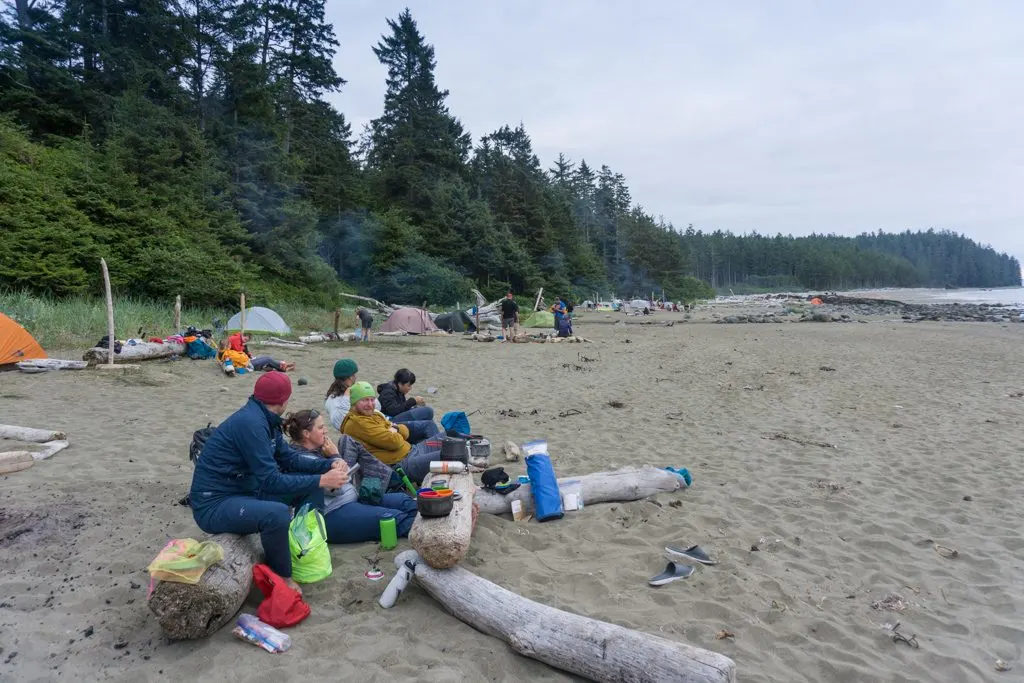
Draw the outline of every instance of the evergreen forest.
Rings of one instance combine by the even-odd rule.
[[[434,78],[438,56],[409,11],[381,22],[381,39],[370,47],[386,70],[386,92],[378,117],[359,132],[327,100],[347,84],[334,30],[325,17],[325,0],[11,0],[0,24],[0,288],[59,296],[99,294],[98,258],[107,258],[116,289],[143,297],[174,296],[215,305],[234,301],[242,290],[259,302],[294,300],[329,303],[342,288],[394,302],[467,302],[472,286],[494,299],[507,289],[526,294],[540,287],[577,297],[663,293],[670,299],[692,299],[733,287],[832,289],[891,286],[987,287],[1021,285],[1018,261],[951,231],[868,233],[852,238],[823,233],[806,237],[742,235],[675,226],[634,203],[625,176],[597,160],[559,158],[541,162],[522,124],[470,133],[447,105],[448,90]]]

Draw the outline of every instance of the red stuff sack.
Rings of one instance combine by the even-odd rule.
[[[256,616],[262,621],[276,628],[284,628],[296,625],[310,615],[310,607],[303,600],[299,592],[287,585],[285,581],[265,564],[258,564],[253,567],[253,575],[255,583],[265,597],[257,609]]]

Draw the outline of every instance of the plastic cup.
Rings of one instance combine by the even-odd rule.
[[[382,550],[390,550],[396,548],[398,543],[397,538],[397,529],[394,517],[386,517],[379,520],[380,532],[380,546]]]

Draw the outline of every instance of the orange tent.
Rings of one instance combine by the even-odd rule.
[[[46,359],[47,355],[35,339],[21,326],[13,320],[0,312],[0,366],[6,365],[25,360]]]

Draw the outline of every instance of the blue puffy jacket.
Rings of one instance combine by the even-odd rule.
[[[197,510],[226,497],[241,496],[260,498],[276,498],[314,493],[319,486],[319,476],[330,469],[332,460],[311,458],[286,442],[281,431],[282,417],[270,412],[260,401],[251,396],[246,404],[220,424],[206,442],[197,461],[190,492],[192,507]]]

